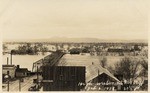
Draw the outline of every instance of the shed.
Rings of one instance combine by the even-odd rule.
[[[20,68],[18,64],[17,66],[16,73],[16,77],[23,77],[27,76],[28,72],[29,72],[27,68]]]

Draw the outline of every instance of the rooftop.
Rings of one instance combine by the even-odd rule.
[[[99,65],[93,65],[95,64],[91,65],[90,65],[86,67],[86,82],[88,82],[95,78],[99,75],[103,74],[103,73],[107,75],[115,81],[120,82],[119,80],[106,69]]]
[[[17,67],[14,65],[2,65],[2,67]]]
[[[20,68],[15,70],[17,71],[15,72],[28,72],[28,69],[26,68]]]

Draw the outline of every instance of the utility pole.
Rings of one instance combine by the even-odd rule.
[[[9,91],[9,79],[7,82],[7,87],[8,85],[7,91]]]
[[[21,79],[19,79],[19,91],[21,91]]]
[[[25,79],[21,78],[19,80],[19,91],[21,91],[21,82],[24,82],[24,80]]]
[[[99,68],[98,70],[98,84],[100,80],[99,77]]]
[[[9,91],[9,82],[10,76],[9,75],[9,71],[7,71],[7,73],[4,78],[7,80],[7,91]]]
[[[38,83],[38,79],[39,81],[38,74],[38,64],[37,67],[37,85]]]
[[[8,78],[7,85],[8,86],[7,91],[9,91],[9,79],[10,75],[9,77],[9,71],[7,71]]]
[[[38,68],[38,64],[37,67],[37,85],[39,90],[39,81],[38,72],[39,74]]]

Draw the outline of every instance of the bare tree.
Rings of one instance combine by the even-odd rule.
[[[110,73],[113,74],[115,73],[115,71],[113,67],[114,66],[108,66],[107,68]]]
[[[143,57],[144,55],[147,59],[148,57],[148,50],[144,50],[142,51]]]
[[[3,46],[3,51],[7,50],[8,48],[4,43]]]
[[[115,72],[116,74],[120,74],[123,75],[124,79],[128,80],[129,81],[133,84],[135,79],[139,76],[139,73],[137,73],[141,70],[139,69],[140,67],[140,61],[136,59],[128,57],[126,57],[122,59],[121,60],[119,63],[115,64]]]
[[[141,64],[142,68],[141,75],[145,77],[148,77],[148,60],[144,59],[142,59]]]
[[[104,57],[99,61],[101,66],[104,68],[108,67],[107,66],[107,59],[108,58]]]

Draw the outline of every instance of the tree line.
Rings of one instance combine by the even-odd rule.
[[[45,52],[48,52],[48,48],[42,45],[43,44],[37,45],[33,45],[32,47],[30,43],[26,43],[28,44],[20,45],[19,44],[18,49],[10,51],[15,55],[15,54],[22,55],[26,55],[24,54],[33,55],[38,55],[38,52],[42,52],[43,55]]]

